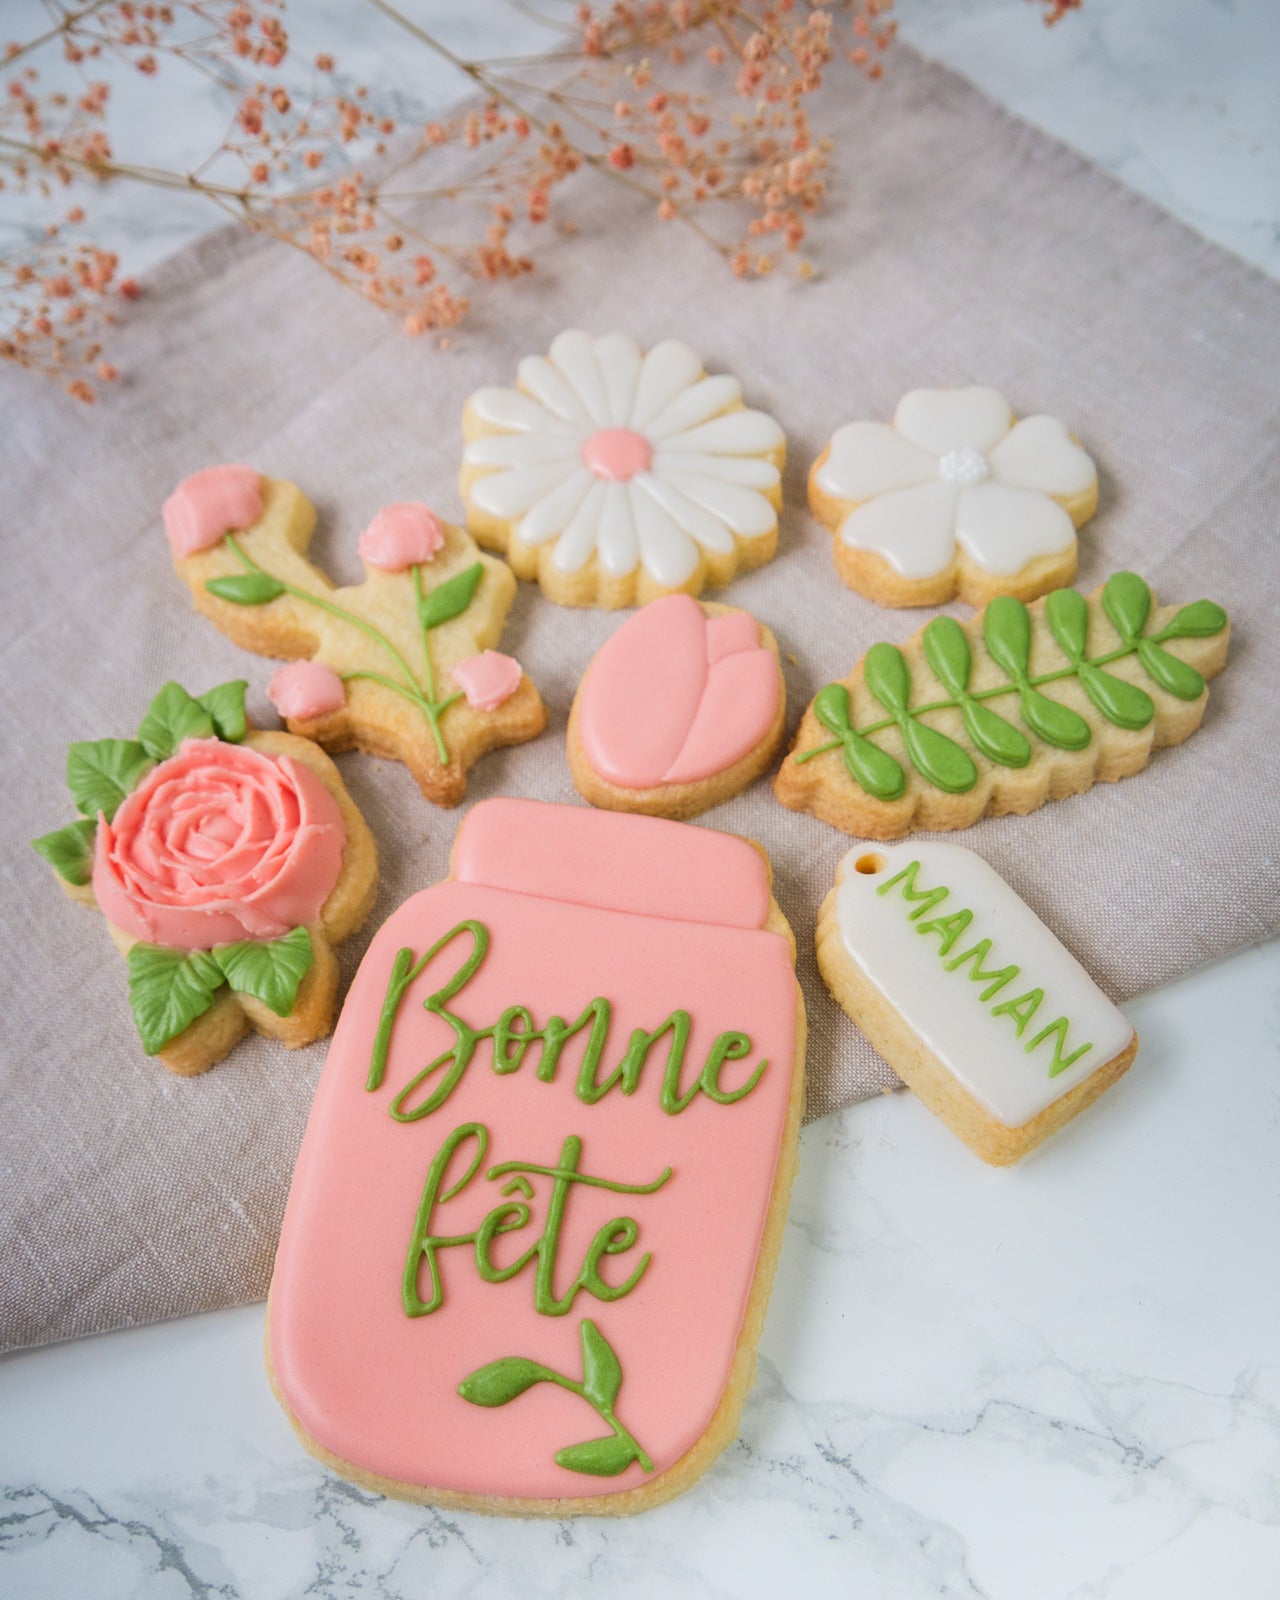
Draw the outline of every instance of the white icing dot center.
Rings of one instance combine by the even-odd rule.
[[[941,457],[939,463],[939,476],[944,481],[963,486],[978,485],[990,476],[990,466],[983,453],[972,447],[963,447],[950,450]]]

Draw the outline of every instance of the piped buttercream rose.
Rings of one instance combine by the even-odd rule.
[[[287,756],[276,757],[217,739],[186,739],[175,754],[158,765],[124,799],[111,822],[102,815],[97,825],[92,884],[97,902],[111,923],[138,939],[188,951],[241,940],[273,940],[316,917],[339,877],[346,832],[337,803],[317,775]]]

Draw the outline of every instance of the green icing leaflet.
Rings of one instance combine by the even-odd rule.
[[[1203,693],[1206,681],[1198,671],[1162,647],[1171,639],[1212,637],[1228,625],[1226,611],[1206,599],[1183,606],[1157,633],[1145,634],[1152,608],[1151,590],[1139,575],[1124,572],[1113,575],[1102,590],[1102,609],[1120,637],[1121,646],[1091,659],[1086,655],[1091,611],[1086,598],[1070,588],[1052,592],[1044,602],[1046,622],[1070,665],[1043,674],[1030,674],[1032,627],[1028,605],[1007,595],[992,600],[982,614],[982,646],[1008,682],[973,690],[974,646],[967,631],[951,617],[937,616],[923,629],[923,650],[928,665],[949,696],[912,706],[911,666],[901,648],[877,642],[864,655],[864,686],[888,715],[861,727],[853,727],[851,698],[845,684],[829,683],[814,697],[813,714],[834,739],[795,755],[798,765],[839,748],[852,780],[874,799],[890,802],[903,796],[908,778],[900,761],[872,741],[872,734],[898,727],[908,762],[929,785],[948,793],[967,793],[978,782],[978,770],[970,754],[956,741],[920,719],[927,713],[958,709],[975,748],[992,763],[1012,768],[1026,767],[1033,755],[1030,739],[1010,718],[995,711],[987,701],[1017,695],[1016,713],[1032,735],[1054,748],[1078,752],[1090,743],[1093,729],[1080,713],[1040,692],[1041,685],[1074,679],[1103,718],[1116,727],[1133,730],[1148,726],[1155,714],[1154,700],[1144,689],[1104,670],[1108,665],[1134,655],[1155,686],[1186,702]]]

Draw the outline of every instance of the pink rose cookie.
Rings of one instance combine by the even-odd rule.
[[[813,466],[808,483],[812,513],[833,531],[836,566],[845,584],[880,604],[894,607],[939,605],[956,596],[977,607],[1002,594],[1029,601],[1072,581],[1077,569],[1077,528],[1093,515],[1097,502],[1097,475],[1093,462],[1058,419],[1042,415],[1016,420],[1005,398],[992,388],[974,387],[950,390],[913,390],[900,401],[892,425],[862,420],[840,427]]]
[[[489,750],[532,738],[544,729],[547,715],[537,690],[514,659],[494,651],[514,597],[516,585],[505,563],[480,553],[466,532],[443,522],[425,505],[409,501],[383,507],[359,536],[358,549],[366,574],[362,584],[338,589],[305,555],[316,522],[313,507],[294,485],[261,477],[248,466],[225,466],[200,470],[180,484],[163,508],[175,568],[189,587],[196,607],[237,643],[260,654],[292,659],[272,677],[268,693],[290,729],[336,752],[353,748],[402,761],[410,768],[428,800],[452,806],[464,797],[469,766]]]
[[[330,760],[310,741],[290,734],[249,731],[244,712],[245,683],[237,680],[195,698],[171,682],[155,697],[135,739],[103,739],[70,746],[66,778],[82,818],[33,842],[74,898],[101,909],[115,944],[127,958],[131,1006],[144,1049],[180,1076],[200,1073],[220,1060],[250,1027],[294,1047],[318,1038],[331,1027],[338,975],[333,948],[358,927],[372,906],[378,876],[375,843]]]
[[[569,761],[576,788],[591,804],[609,809],[688,819],[740,792],[767,769],[780,743],[785,723],[785,691],[775,637],[747,612],[699,602],[684,594],[652,601],[619,627],[591,661],[573,704],[568,733]]]
[[[548,1517],[638,1512],[686,1489],[736,1435],[781,1239],[803,1098],[805,1025],[790,933],[771,895],[763,851],[742,839],[667,820],[506,799],[478,804],[459,827],[449,879],[408,899],[375,936],[343,1008],[294,1174],[271,1287],[267,1361],[274,1388],[305,1446],[338,1473],[374,1490],[445,1507]]]

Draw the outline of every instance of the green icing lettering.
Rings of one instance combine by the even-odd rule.
[[[1040,988],[1033,988],[1024,994],[993,1007],[990,1015],[995,1016],[1010,1015],[1015,1021],[1015,1032],[1020,1037],[1044,998],[1044,991]]]
[[[917,891],[915,884],[920,865],[919,861],[915,860],[876,889],[876,894],[885,896],[899,882],[903,883],[902,897],[909,901],[923,901],[916,910],[910,913],[911,921],[920,917],[947,898],[950,891],[945,887],[924,891]]]
[[[940,934],[939,956],[947,955],[961,934],[968,928],[973,918],[972,912],[966,908],[944,917],[934,918],[918,926],[916,930],[918,934],[936,933]]]
[[[945,971],[957,971],[972,961],[972,969],[968,975],[970,981],[988,984],[980,994],[979,999],[984,1002],[1020,974],[1020,966],[1013,964],[999,969],[985,970],[982,965],[990,951],[992,942],[990,938],[983,938],[968,950],[945,963]]]
[[[1086,1043],[1067,1056],[1063,1053],[1066,1048],[1069,1021],[1064,1017],[1059,1017],[1033,1037],[1025,1048],[1029,1054],[1048,1038],[1053,1037],[1053,1055],[1048,1074],[1051,1079],[1066,1070],[1093,1048],[1092,1043]]]

